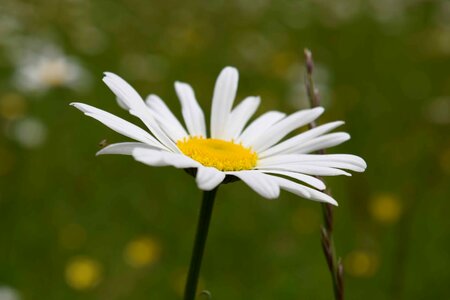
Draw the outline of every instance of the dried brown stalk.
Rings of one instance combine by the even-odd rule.
[[[334,294],[336,300],[344,300],[343,266],[341,258],[337,258],[334,247],[333,230],[333,206],[326,203],[322,203],[322,207],[324,224],[321,229],[321,241],[323,250],[332,279]],[[306,73],[305,84],[308,97],[311,107],[315,107],[320,106],[320,100],[318,88],[315,88],[313,78],[314,64],[311,51],[307,49],[304,50],[306,65]],[[310,129],[316,127],[316,123],[314,121],[309,124]],[[324,149],[317,151],[318,154],[326,154]],[[331,193],[328,189],[324,192],[331,196]]]

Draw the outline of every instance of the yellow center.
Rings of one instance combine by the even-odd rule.
[[[178,148],[185,154],[205,166],[214,167],[222,171],[236,171],[253,169],[256,165],[258,159],[256,152],[239,144],[237,144],[231,141],[226,141],[218,139],[195,137],[191,137],[186,139],[180,140],[177,143]]]

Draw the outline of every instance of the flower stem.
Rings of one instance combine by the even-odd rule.
[[[193,251],[186,283],[184,296],[184,300],[195,300],[202,259],[203,255],[207,238],[208,231],[213,209],[216,193],[218,188],[213,189],[215,190],[209,191],[204,191],[200,213],[198,221],[197,229]]]
[[[344,300],[343,266],[340,257],[338,260],[334,246],[333,231],[333,207],[327,203],[323,203],[322,207],[324,222],[321,232],[321,241],[323,250],[332,279],[334,295],[336,300]],[[315,88],[312,76],[314,65],[311,52],[306,48],[304,52],[306,61],[306,77],[305,82],[307,93],[311,106],[312,107],[320,106],[320,99],[318,89]],[[316,123],[314,121],[310,123],[309,127],[312,128],[316,127]],[[318,154],[326,154],[324,149],[317,151]],[[331,196],[329,189],[325,192]]]

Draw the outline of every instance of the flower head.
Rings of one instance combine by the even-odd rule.
[[[226,176],[234,176],[240,179],[256,192],[265,198],[272,199],[279,197],[280,188],[305,198],[337,205],[335,200],[321,191],[325,189],[325,184],[314,176],[351,175],[344,170],[360,172],[365,171],[366,163],[360,157],[346,154],[331,154],[327,155],[309,154],[318,150],[338,145],[351,137],[345,132],[328,133],[345,122],[339,121],[328,123],[286,139],[283,139],[293,131],[310,123],[322,114],[324,109],[320,107],[298,111],[288,116],[282,112],[270,111],[263,114],[246,126],[260,104],[260,97],[248,97],[233,108],[238,82],[238,71],[232,67],[225,67],[217,79],[213,95],[209,136],[207,133],[204,114],[195,97],[193,89],[187,83],[175,82],[175,89],[181,103],[185,128],[161,99],[155,95],[149,95],[145,102],[141,97],[130,85],[117,75],[106,72],[103,80],[116,95],[120,105],[144,123],[148,130],[143,129],[107,112],[86,104],[78,103],[71,104],[89,116],[96,119],[117,132],[137,141],[113,144],[102,149],[96,154],[116,154],[131,155],[138,161],[153,166],[173,166],[177,168],[196,168],[196,183],[201,190],[212,190],[222,183]]]

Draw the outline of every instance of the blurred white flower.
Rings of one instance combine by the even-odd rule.
[[[450,98],[446,97],[439,97],[439,98],[432,100],[426,108],[425,111],[425,115],[427,119],[429,122],[437,124],[442,125],[450,124]]]
[[[435,22],[439,27],[450,28],[450,25],[448,21],[450,18],[450,2],[446,1],[447,0],[443,0],[438,4],[439,8],[435,11]]]
[[[318,5],[321,12],[320,16],[320,20],[324,25],[334,27],[341,24],[351,20],[357,17],[361,13],[363,4],[362,0],[337,0],[333,1],[321,0],[315,0],[314,3]]]
[[[391,0],[370,0],[368,2],[370,11],[372,15],[375,20],[381,23],[400,22],[405,18],[406,12],[408,6],[412,5],[412,1],[398,0],[395,1]]]
[[[27,148],[36,148],[40,146],[45,142],[47,135],[47,130],[44,124],[40,120],[33,118],[25,118],[15,123],[11,133],[13,139],[15,139],[18,143]]]
[[[6,286],[0,286],[0,300],[20,300],[20,297],[17,291],[14,289],[10,287]]]
[[[79,89],[85,87],[88,81],[88,76],[76,58],[66,56],[59,50],[53,47],[47,47],[42,50],[29,52],[16,60],[17,67],[14,79],[15,84],[20,90],[31,92],[43,92],[55,87],[66,87],[75,89]]]

